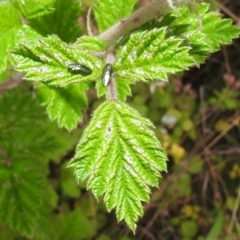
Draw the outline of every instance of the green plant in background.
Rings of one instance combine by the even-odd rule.
[[[105,96],[106,100],[95,111],[77,146],[75,155],[68,165],[74,169],[74,174],[78,182],[86,181],[87,186],[98,200],[101,196],[108,211],[115,209],[118,221],[124,220],[132,231],[136,231],[136,222],[143,213],[142,202],[149,202],[151,187],[157,187],[161,171],[167,171],[166,163],[167,159],[165,151],[153,132],[154,125],[125,103],[126,98],[131,95],[131,86],[140,81],[151,83],[158,80],[167,81],[168,75],[180,73],[192,66],[203,63],[208,55],[220,49],[221,44],[230,44],[233,38],[238,37],[240,30],[228,19],[221,19],[220,15],[210,10],[208,4],[195,4],[198,14],[192,12],[183,2],[177,1],[180,7],[176,10],[170,1],[163,2],[155,0],[133,12],[137,0],[119,1],[102,0],[95,3],[93,10],[99,32],[98,36],[91,36],[91,10],[87,17],[89,36],[81,35],[81,28],[78,23],[82,4],[73,0],[30,0],[26,1],[10,0],[0,2],[1,19],[0,24],[0,70],[3,78],[14,76],[12,69],[25,73],[24,78],[33,84],[37,96],[29,94],[29,88],[24,88],[1,95],[0,109],[6,109],[0,112],[0,220],[25,236],[34,236],[34,239],[44,239],[45,235],[44,225],[41,221],[54,204],[50,200],[46,201],[42,195],[46,191],[47,159],[58,158],[74,144],[77,137],[73,135],[70,142],[65,136],[66,132],[57,135],[54,123],[47,122],[40,106],[36,102],[46,107],[46,111],[51,121],[56,121],[59,127],[63,127],[70,131],[76,128],[79,122],[83,121],[83,110],[88,107],[86,91],[95,87],[98,97]],[[165,117],[172,117],[179,121],[183,128],[193,139],[192,123],[188,115],[175,114],[179,111],[170,108]],[[90,226],[81,217],[84,213],[76,211],[68,215],[68,222],[80,223]],[[73,232],[71,239],[91,237],[91,232],[79,236]],[[63,227],[55,239],[66,239],[66,232]],[[193,223],[186,220],[181,226],[183,232]],[[56,223],[63,224],[64,220],[60,217]],[[74,188],[69,193],[78,196]],[[26,121],[31,118],[32,124]],[[30,106],[24,104],[25,100]]]

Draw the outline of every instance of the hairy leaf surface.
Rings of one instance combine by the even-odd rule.
[[[175,19],[175,23],[179,24],[187,24],[191,21],[191,25],[189,25],[188,31],[195,30],[200,29],[196,33],[200,32],[200,33],[204,34],[204,39],[201,39],[201,42],[207,42],[207,44],[211,50],[209,53],[216,51],[220,49],[220,45],[226,44],[230,44],[233,38],[237,38],[240,33],[240,29],[236,26],[232,25],[232,19],[222,19],[220,14],[216,12],[210,11],[209,13],[209,4],[198,4],[197,9],[202,20],[202,27],[199,26],[198,18],[194,12],[190,13],[186,7],[180,9],[181,16]],[[197,37],[190,33],[189,35],[195,37],[195,42]],[[189,39],[191,42],[191,37]]]
[[[143,80],[141,81],[167,80],[168,73],[169,74],[180,72],[194,64],[193,58],[189,54],[190,47],[184,46],[182,45],[183,41],[182,39],[173,37],[167,38],[165,36],[166,32],[166,28],[154,28],[153,30],[147,31],[138,32],[131,35],[129,40],[125,46],[119,51],[115,61],[114,67],[116,75],[119,75],[123,78],[129,78],[135,81]]]
[[[240,30],[237,26],[233,25],[231,19],[222,19],[220,14],[216,12],[209,11],[209,5],[205,3],[195,5],[198,12],[194,11],[190,12],[187,6],[178,9],[179,13],[177,15],[174,11],[166,15],[157,25],[160,27],[166,26],[168,29],[168,35],[169,37],[174,35],[184,39],[185,43],[184,44],[191,47],[190,53],[194,58],[196,62],[200,63],[204,62],[206,58],[209,54],[219,50],[221,45],[226,44],[230,44],[233,38],[237,38],[240,34]]]
[[[100,77],[102,69],[102,61],[96,57],[92,56],[86,51],[70,47],[70,46],[60,40],[57,36],[53,35],[46,38],[41,38],[32,44],[21,44],[12,54],[14,58],[16,67],[18,71],[28,72],[25,77],[27,80],[47,82],[48,84],[56,86],[66,86],[71,83],[84,82],[94,80]],[[77,63],[91,69],[92,73],[88,76],[84,76],[80,74],[74,74],[70,73],[68,69],[68,65],[73,63]]]
[[[88,179],[87,184],[88,188],[92,190],[97,199],[103,195],[108,212],[116,207],[116,214],[119,221],[124,219],[130,228],[134,231],[136,227],[135,223],[143,213],[141,202],[149,202],[150,186],[158,186],[158,179],[160,176],[160,171],[166,171],[166,153],[152,131],[148,127],[153,127],[152,123],[148,120],[140,116],[137,112],[121,101],[106,101],[95,111],[94,116],[85,131],[77,147],[75,156],[68,165],[74,167],[75,175],[78,182]]]

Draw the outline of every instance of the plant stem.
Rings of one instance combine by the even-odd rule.
[[[16,73],[15,75],[11,76],[11,78],[9,80],[5,81],[0,84],[0,92],[3,92],[10,89],[13,89],[19,86],[20,85],[21,85],[25,82],[23,78],[23,76],[26,74],[22,73]]]
[[[111,80],[108,86],[109,95],[109,99],[111,100],[115,100],[117,99],[116,92],[115,79],[112,75]]]
[[[111,79],[108,85],[108,89],[109,97],[110,100],[115,100],[117,99],[116,92],[116,88],[114,74],[112,74]],[[112,47],[110,47],[107,54],[106,61],[108,63],[112,64],[114,62],[115,54],[115,53]]]
[[[120,21],[99,35],[100,38],[106,42],[108,46],[112,46],[123,36],[129,32],[139,27],[143,24],[148,22],[153,19],[158,19],[160,15],[172,9],[172,8],[166,0],[155,0],[145,5],[126,18]]]

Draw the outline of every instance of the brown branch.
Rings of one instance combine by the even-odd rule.
[[[106,42],[108,46],[113,46],[121,37],[137,28],[153,19],[158,19],[160,15],[169,11],[173,9],[172,8],[166,0],[155,0],[145,5],[137,10],[132,14],[126,18],[120,21],[99,35],[100,38]]]
[[[15,88],[23,84],[26,81],[23,78],[23,76],[26,74],[22,73],[17,73],[8,80],[1,83],[0,86],[0,92],[3,92],[7,90]]]
[[[116,100],[117,98],[116,93],[116,89],[115,80],[114,73],[111,77],[111,79],[108,85],[109,99],[112,100]],[[107,54],[106,61],[108,63],[112,64],[114,62],[115,54],[112,48],[110,48]]]

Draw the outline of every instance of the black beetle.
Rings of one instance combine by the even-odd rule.
[[[75,63],[70,63],[72,64],[68,64],[68,72],[72,73],[73,74],[79,74],[83,76],[86,76],[91,74],[92,72],[93,71],[89,68],[81,64]]]

